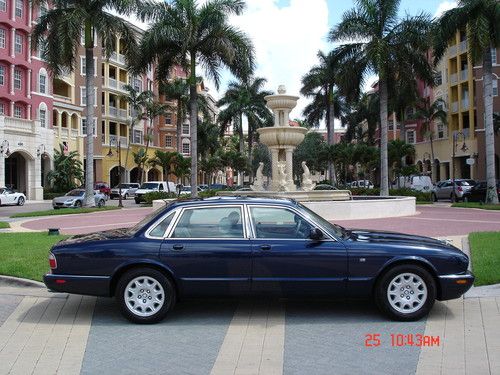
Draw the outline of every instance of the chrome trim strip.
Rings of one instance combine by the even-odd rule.
[[[85,278],[104,279],[109,279],[112,277],[110,276],[96,276],[78,275],[69,275],[51,274],[46,274],[45,276],[49,277],[60,278]]]
[[[474,277],[474,275],[472,273],[468,272],[464,274],[456,274],[442,275],[438,277],[441,279],[473,279]]]

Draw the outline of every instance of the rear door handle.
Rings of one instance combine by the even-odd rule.
[[[173,250],[178,250],[176,251],[182,250],[184,249],[184,245],[180,244],[176,244],[172,246]]]
[[[266,251],[270,250],[271,248],[271,246],[269,245],[261,245],[260,248],[261,250]]]

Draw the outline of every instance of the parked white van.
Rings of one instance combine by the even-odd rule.
[[[424,176],[413,175],[409,176],[400,176],[398,185],[398,178],[393,183],[393,188],[397,189],[398,188],[407,188],[418,191],[426,192],[430,192],[433,188],[433,184],[431,178],[428,176]]]
[[[150,192],[167,192],[176,193],[176,184],[170,181],[148,181],[150,182],[145,182],[141,185],[139,189],[136,190],[135,195],[135,200],[136,204],[142,203],[143,199],[143,195]]]

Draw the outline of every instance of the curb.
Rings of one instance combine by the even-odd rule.
[[[34,280],[32,280],[21,278],[11,276],[1,275],[0,276],[0,285],[9,286],[13,286],[42,288],[46,288],[45,284],[42,283]]]

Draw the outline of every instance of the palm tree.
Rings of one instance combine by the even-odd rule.
[[[183,154],[178,154],[177,160],[176,161],[174,165],[174,169],[172,171],[173,174],[176,175],[179,180],[183,183],[187,177],[191,174],[191,158],[187,158],[182,155]]]
[[[210,156],[213,156],[220,147],[219,134],[219,129],[218,125],[212,122],[209,118],[205,118],[203,121],[199,122],[198,127],[198,144],[199,154],[202,159],[206,159]]]
[[[492,57],[491,50],[500,46],[500,3],[496,0],[459,0],[457,7],[446,12],[437,20],[434,32],[434,59],[436,64],[442,58],[448,47],[448,43],[456,34],[457,30],[465,30],[471,57],[473,64],[482,60],[483,70],[485,121],[485,138],[486,148],[485,152],[486,162],[487,192],[486,203],[498,204],[498,197],[496,188],[494,130],[493,120]]]
[[[246,79],[230,82],[224,96],[216,103],[220,107],[225,107],[219,114],[218,119],[221,126],[221,133],[223,134],[231,123],[239,136],[239,152],[243,155],[245,145],[244,141],[243,126],[243,117],[247,117],[248,127],[248,159],[251,160],[254,137],[257,129],[263,127],[272,125],[273,119],[273,115],[267,107],[265,97],[272,94],[272,91],[262,90],[267,80],[260,77],[250,77]],[[242,183],[241,175],[238,182]]]
[[[303,114],[308,122],[315,126],[319,126],[320,121],[325,119],[327,132],[327,143],[330,145],[334,144],[334,122],[335,118],[340,118],[343,111],[343,102],[337,89],[339,81],[338,73],[341,62],[334,51],[326,55],[320,50],[317,55],[320,62],[319,65],[312,67],[310,71],[302,78],[302,85],[301,94],[309,98],[313,98],[313,102],[304,109]],[[333,184],[336,185],[336,180],[334,168],[334,163],[329,162],[328,167],[328,173]]]
[[[142,183],[143,166],[147,161],[147,155],[144,149],[145,148],[141,148],[136,152],[132,152],[133,160],[135,164],[136,164],[139,171],[138,176],[138,181],[135,182]]]
[[[445,103],[442,99],[438,99],[431,104],[429,98],[421,98],[420,102],[417,106],[417,110],[413,118],[422,120],[422,130],[424,138],[428,138],[430,142],[432,165],[434,168],[435,160],[434,148],[433,143],[434,133],[432,125],[435,121],[439,121],[443,124],[447,124],[447,113],[443,108],[445,107]]]
[[[210,157],[204,158],[200,160],[200,170],[201,170],[208,176],[208,180],[207,177],[204,182],[207,184],[212,184],[213,182],[213,177],[214,173],[221,169],[223,167],[222,164],[220,157],[217,155],[211,155]]]
[[[85,206],[95,206],[95,201],[93,197],[94,187],[94,128],[93,124],[94,112],[94,49],[103,47],[104,55],[109,58],[115,48],[114,42],[117,34],[124,40],[123,51],[128,61],[137,47],[137,40],[131,25],[118,16],[110,14],[110,10],[122,15],[129,15],[136,10],[141,1],[137,0],[53,0],[54,7],[41,16],[33,29],[31,36],[33,51],[42,48],[43,59],[54,76],[58,76],[65,70],[73,71],[79,58],[78,50],[83,36],[84,42],[86,70],[85,84],[86,90],[86,121],[87,125],[85,185],[86,193]],[[44,0],[33,0],[35,4],[40,4]],[[100,40],[102,44],[96,41]]]
[[[394,140],[388,143],[388,159],[391,166],[394,166],[394,170],[396,175],[399,189],[400,185],[400,181],[399,177],[401,173],[403,165],[402,160],[407,157],[415,156],[415,147],[412,145],[400,140]]]
[[[357,2],[357,7],[344,13],[342,21],[330,31],[329,39],[333,42],[349,42],[336,48],[340,58],[344,63],[340,65],[358,73],[349,75],[351,87],[359,89],[366,77],[374,72],[378,74],[379,80],[378,89],[380,97],[380,120],[381,184],[380,195],[389,195],[387,144],[388,139],[387,126],[388,118],[389,86],[397,81],[398,77],[409,75],[421,79],[425,82],[433,82],[432,70],[427,60],[426,53],[429,48],[428,36],[431,23],[428,16],[423,14],[412,17],[408,16],[401,21],[398,17],[400,0],[365,0]]]
[[[203,68],[207,77],[213,81],[217,89],[220,85],[222,68],[227,67],[236,77],[243,77],[251,73],[254,67],[254,50],[250,39],[242,31],[231,25],[229,19],[231,15],[240,15],[244,9],[246,3],[242,0],[208,0],[201,5],[197,0],[174,0],[168,3],[162,2],[141,12],[141,18],[152,21],[151,27],[145,32],[139,51],[140,60],[134,65],[142,72],[150,64],[157,63],[157,79],[162,82],[175,65],[179,65],[189,72],[190,100],[191,168],[191,197],[197,197],[198,158],[197,143],[198,98],[196,69],[198,65]]]
[[[180,78],[176,78],[165,82],[161,85],[160,92],[164,94],[167,99],[174,100],[176,101],[176,110],[177,146],[177,150],[180,154],[182,151],[182,125],[189,111],[189,107],[190,103],[189,99],[190,87],[189,83],[184,79]],[[210,117],[209,106],[207,99],[204,95],[198,95],[197,99],[198,103],[198,111],[206,118]],[[201,82],[201,77],[197,77],[198,82]]]
[[[135,125],[143,119],[144,115],[144,109],[146,105],[153,97],[153,92],[149,90],[144,91],[140,92],[130,85],[125,85],[124,88],[127,93],[120,96],[120,99],[126,101],[129,105],[131,113],[131,118],[128,122],[128,129],[129,139],[127,143],[127,147],[125,159],[125,166],[127,166],[131,143],[130,139],[131,139],[130,135],[132,135]]]
[[[64,147],[61,143],[59,146],[59,150],[54,149],[54,169],[47,174],[47,178],[50,184],[53,185],[56,191],[67,191],[73,189],[78,186],[77,180],[80,184],[83,180],[83,170],[81,161],[78,159],[79,155],[76,151],[72,151],[65,155]]]
[[[178,162],[180,153],[174,152],[164,152],[160,150],[155,150],[154,157],[149,159],[148,162],[151,166],[155,167],[157,165],[161,166],[163,173],[163,175],[168,183],[168,178],[172,171],[174,165]],[[167,188],[169,193],[171,192],[169,184],[167,183]]]

